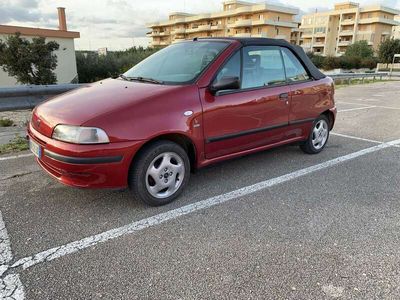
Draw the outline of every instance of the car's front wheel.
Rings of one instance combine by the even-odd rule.
[[[134,195],[139,198],[147,204],[153,206],[158,206],[167,204],[171,202],[179,196],[189,180],[190,174],[190,162],[186,151],[179,145],[170,141],[157,141],[143,149],[134,162],[129,174],[129,185]]]
[[[324,115],[322,115],[316,119],[308,139],[304,143],[299,146],[305,153],[311,154],[315,154],[319,153],[323,150],[327,143],[329,138],[329,119]]]

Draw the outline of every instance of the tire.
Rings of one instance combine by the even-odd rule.
[[[190,173],[190,162],[186,151],[179,145],[170,141],[164,140],[162,141],[157,141],[145,147],[134,161],[130,169],[128,181],[130,189],[134,196],[138,198],[145,203],[151,206],[159,206],[167,204],[176,199],[181,193],[189,181]]]
[[[301,143],[300,147],[303,151],[308,154],[317,154],[321,152],[325,147],[329,139],[329,120],[325,115],[321,115],[315,120],[309,136],[307,140],[302,144]]]

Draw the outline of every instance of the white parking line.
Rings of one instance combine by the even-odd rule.
[[[370,106],[370,104],[365,104],[352,102],[342,101],[337,101],[338,104],[349,104],[353,105],[366,106]],[[354,100],[358,101],[355,99],[354,99]]]
[[[380,108],[396,110],[400,110],[400,107],[383,106],[379,105],[373,105],[373,106],[366,104],[357,103],[351,102],[339,101],[336,103],[343,104],[349,104],[353,105],[366,106],[362,108],[359,109],[370,108]],[[350,110],[357,110],[357,108],[353,109],[347,109]],[[344,110],[342,111],[346,111],[348,110]]]
[[[28,154],[24,154],[12,156],[0,157],[0,161],[4,161],[16,159],[21,158],[33,156],[33,154],[29,153]]]
[[[212,207],[256,192],[306,175],[320,170],[328,168],[353,159],[396,145],[400,144],[400,140],[396,140],[388,143],[384,143],[339,157],[334,159],[287,174],[282,176],[267,180],[248,186],[220,195],[159,214],[148,218],[133,222],[127,225],[63,245],[49,249],[31,256],[23,258],[15,262],[11,267],[14,268],[22,266],[25,269],[44,262],[48,262],[56,259],[79,251],[116,238],[152,227],[194,212]]]
[[[9,274],[3,277],[4,273],[9,270],[9,264],[13,258],[10,241],[7,230],[5,226],[1,212],[0,213],[0,299],[6,299],[21,300],[25,299],[24,289],[19,277],[19,274]]]
[[[343,137],[351,139],[359,140],[368,142],[381,144],[385,142],[383,142],[369,139],[353,136],[347,135],[334,132],[332,132],[329,134],[336,136]]]
[[[366,107],[353,108],[349,109],[339,110],[338,113],[353,111],[367,109],[376,108],[376,106],[368,106]]]

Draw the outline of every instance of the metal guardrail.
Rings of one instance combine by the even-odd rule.
[[[345,73],[328,75],[326,75],[330,77],[336,82],[339,80],[347,80],[348,84],[350,84],[352,79],[361,79],[363,83],[366,78],[373,78],[373,80],[377,80],[375,79],[378,78],[382,81],[383,77],[388,77],[390,73],[386,72],[379,72],[377,73]]]
[[[20,86],[12,87],[0,88],[0,111],[20,110],[25,109],[31,109],[40,103],[50,98],[60,94],[77,88],[83,86],[82,84],[61,84],[59,85],[28,86]]]

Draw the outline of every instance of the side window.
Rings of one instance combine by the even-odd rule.
[[[216,82],[217,81],[224,77],[238,77],[240,80],[241,70],[241,58],[240,51],[237,52],[237,53],[233,55],[219,72],[216,78]]]
[[[310,79],[310,77],[300,62],[290,50],[286,48],[282,48],[282,54],[285,66],[287,79],[291,82],[302,81]]]
[[[243,70],[242,87],[243,89],[250,88],[255,88],[259,87],[280,85],[286,83],[286,79],[280,49],[279,47],[267,46],[251,46],[243,48]]]

